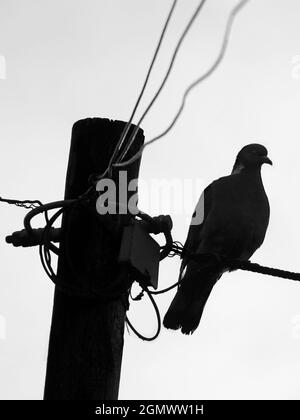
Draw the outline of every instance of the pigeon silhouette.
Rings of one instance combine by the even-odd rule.
[[[180,329],[183,334],[191,334],[198,327],[205,305],[214,285],[224,272],[230,270],[222,262],[222,258],[242,260],[248,260],[263,243],[268,225],[270,211],[268,199],[263,186],[261,175],[261,167],[264,163],[272,165],[266,148],[259,144],[249,144],[241,149],[237,156],[231,175],[220,178],[209,185],[202,194],[195,210],[184,247],[186,254],[183,258],[179,276],[181,282],[177,292],[164,318],[163,324],[167,328],[175,330]],[[187,258],[190,253],[201,257],[201,262],[197,262]],[[195,223],[195,216],[201,214],[202,208],[202,221]]]

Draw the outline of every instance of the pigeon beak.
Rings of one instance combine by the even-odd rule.
[[[273,165],[272,161],[268,158],[270,157],[264,156],[262,160],[262,163],[267,163],[265,164]]]

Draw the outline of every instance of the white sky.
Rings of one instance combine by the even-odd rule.
[[[93,116],[127,120],[139,91],[171,2],[166,0],[50,0],[0,0],[0,63],[6,61],[6,80],[0,78],[0,197],[39,199],[44,202],[57,200],[63,197],[72,123],[79,119]],[[263,168],[263,177],[271,206],[271,220],[265,243],[252,260],[269,266],[300,271],[299,253],[299,134],[300,68],[291,62],[300,54],[299,2],[295,0],[251,0],[236,20],[226,58],[214,76],[192,93],[180,121],[165,139],[145,151],[139,176],[146,181],[156,178],[211,181],[230,172],[237,152],[244,144],[260,141],[267,146],[275,166]],[[264,399],[298,399],[300,395],[300,283],[238,271],[225,275],[213,290],[198,330],[190,337],[164,330],[154,343],[145,343],[126,331],[120,392],[120,399]],[[0,330],[0,399],[42,399],[53,295],[53,288],[43,272],[36,249],[15,249],[4,242],[5,235],[22,228],[24,210],[3,204],[0,208],[1,264],[0,325],[5,324]],[[209,0],[184,44],[164,93],[142,125],[148,140],[165,128],[178,107],[183,92],[188,83],[205,71],[217,54],[228,15],[236,0]],[[141,109],[142,111],[161,80],[177,40],[199,0],[180,0]],[[132,303],[129,315],[136,326],[148,335],[155,331],[155,316],[146,298],[140,303]],[[180,261],[175,257],[161,264],[159,283],[164,287],[176,281]],[[188,226],[187,217],[170,212],[174,222],[173,238],[184,242]],[[157,299],[162,315],[166,310],[173,296],[172,292]],[[141,190],[140,208],[147,212],[147,207]]]

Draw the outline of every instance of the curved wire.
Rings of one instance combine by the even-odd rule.
[[[123,167],[127,166],[135,161],[140,158],[143,152],[146,147],[160,139],[168,133],[173,127],[179,118],[183,110],[188,96],[192,89],[209,77],[217,68],[220,64],[226,52],[233,23],[235,18],[237,14],[242,8],[250,0],[243,0],[234,8],[230,14],[226,27],[225,33],[223,39],[221,49],[215,61],[209,69],[201,76],[189,85],[185,91],[182,100],[181,104],[175,116],[172,121],[166,129],[161,133],[152,139],[145,143],[135,155],[128,160],[123,162],[116,163],[112,166],[117,167]]]
[[[63,207],[64,208],[72,205],[79,201],[77,200],[79,199],[72,199],[68,200],[62,200],[45,204],[46,205],[40,205],[39,207],[35,208],[25,215],[24,220],[24,227],[29,234],[33,234],[33,229],[31,225],[31,220],[37,215],[48,210],[59,208]]]
[[[207,0],[201,0],[179,39],[174,51],[168,68],[165,76],[161,84],[153,98],[148,106],[142,115],[135,128],[131,137],[128,141],[128,143],[126,147],[116,162],[119,163],[125,157],[128,151],[132,145],[134,141],[138,131],[141,123],[154,104],[160,94],[166,83],[173,68],[174,64],[176,58],[182,43],[190,30],[196,18]]]
[[[63,213],[64,209],[65,208],[60,208],[50,219],[46,224],[42,237],[42,240],[39,246],[39,253],[41,262],[44,269],[44,270],[52,282],[56,284],[56,276],[51,265],[51,259],[49,249],[47,249],[48,240],[47,235],[51,227],[58,217]]]
[[[58,278],[52,267],[51,262],[50,245],[51,243],[48,236],[51,228],[56,219],[66,210],[66,207],[62,207],[53,215],[45,226],[39,250],[40,259],[43,267],[47,275],[59,290],[68,294],[82,298],[106,301],[120,296],[125,293],[126,286],[120,287],[119,291],[112,290],[107,290],[107,288],[97,290],[91,289],[85,289],[75,285],[65,282]],[[66,252],[67,261],[74,277],[74,278],[79,277],[70,260],[68,252]],[[80,203],[78,199],[76,203]]]
[[[148,292],[152,295],[157,295],[162,294],[169,291],[178,286],[179,287],[182,282],[183,278],[182,279],[182,274],[184,270],[185,267],[182,265],[181,265],[179,274],[178,279],[178,281],[172,285],[164,289],[163,289],[156,291],[150,291]]]
[[[145,341],[152,341],[156,339],[160,333],[161,329],[161,319],[159,310],[157,305],[152,295],[146,286],[141,285],[142,289],[148,294],[150,300],[154,307],[157,318],[157,320],[158,324],[156,333],[151,337],[148,337],[143,335],[137,331],[130,321],[126,315],[126,321],[128,325],[135,334],[136,335],[141,339]]]
[[[15,205],[19,207],[23,207],[27,209],[33,209],[37,207],[42,205],[41,201],[39,200],[23,200],[7,199],[0,197],[0,202],[3,202],[9,204]]]
[[[154,65],[161,46],[163,40],[171,18],[178,0],[174,0],[164,25],[157,45],[149,68],[146,77],[141,91],[132,112],[129,120],[126,124],[122,132],[118,142],[110,160],[107,168],[104,173],[100,177],[100,178],[104,177],[110,170],[113,162],[121,148],[122,145],[127,135],[129,130],[136,111],[144,93],[149,79]]]

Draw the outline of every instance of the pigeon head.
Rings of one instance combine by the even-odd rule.
[[[264,163],[272,165],[272,161],[269,158],[267,149],[263,145],[257,144],[250,144],[243,147],[238,154],[236,159],[232,173],[236,174],[240,172],[245,169],[259,169]]]

